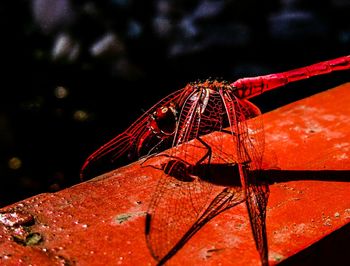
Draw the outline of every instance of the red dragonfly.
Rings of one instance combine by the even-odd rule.
[[[281,73],[239,79],[232,83],[214,80],[191,83],[164,98],[147,111],[126,130],[91,154],[82,166],[81,175],[83,177],[105,163],[125,159],[130,160],[137,159],[144,155],[158,154],[145,160],[150,161],[155,157],[164,162],[155,168],[159,169],[160,177],[146,215],[146,240],[152,255],[160,265],[168,260],[206,223],[221,212],[242,202],[246,203],[254,239],[263,265],[268,265],[268,253],[265,220],[269,188],[259,174],[261,168],[264,149],[264,136],[262,123],[256,117],[260,115],[260,110],[247,100],[253,97],[286,84],[335,71],[350,69],[350,55]],[[228,175],[229,180],[238,177],[240,184],[230,183],[218,191],[214,189],[216,166],[229,165],[231,170]],[[208,141],[205,135],[214,132],[215,136]],[[167,153],[157,153],[171,147]],[[222,147],[224,138],[226,147]]]

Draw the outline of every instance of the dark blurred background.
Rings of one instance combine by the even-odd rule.
[[[0,207],[39,193],[56,191],[79,182],[79,169],[87,156],[101,145],[120,132],[156,102],[171,92],[182,87],[188,82],[209,77],[218,77],[230,81],[240,78],[283,71],[348,54],[350,50],[350,0],[273,0],[269,1],[253,0],[107,0],[103,1],[65,0],[18,0],[0,2],[1,55],[0,140]],[[350,80],[346,71],[288,85],[284,88],[252,99],[265,112],[291,102]]]

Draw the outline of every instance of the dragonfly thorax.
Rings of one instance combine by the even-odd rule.
[[[192,83],[188,85],[188,89],[193,92],[190,97],[188,101],[194,102],[198,102],[198,103],[197,111],[203,114],[206,109],[209,102],[210,101],[218,101],[213,98],[220,98],[223,91],[232,91],[233,87],[227,82],[225,81],[221,81],[208,79],[204,81]]]
[[[233,88],[228,82],[223,80],[221,81],[209,79],[206,80],[202,82],[196,82],[192,84],[191,85],[195,87],[197,89],[204,89],[209,90],[213,93],[217,93],[221,90],[233,90]]]

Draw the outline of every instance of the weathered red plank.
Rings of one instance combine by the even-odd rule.
[[[266,142],[265,167],[276,169],[269,172],[269,179],[273,181],[267,212],[267,229],[271,264],[276,264],[303,250],[319,240],[341,228],[349,231],[350,215],[350,104],[350,84],[345,84],[336,88],[286,106],[264,115]],[[145,211],[157,181],[157,170],[150,167],[142,167],[137,162],[91,180],[56,193],[38,195],[0,210],[0,265],[120,265],[154,265],[155,263],[146,246],[144,234]],[[219,215],[206,225],[169,261],[169,265],[258,265],[260,261],[253,240],[245,206],[242,204]]]

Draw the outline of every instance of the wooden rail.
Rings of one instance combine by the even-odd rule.
[[[310,265],[310,263],[344,265],[350,242],[350,88],[349,83],[288,105],[263,115],[266,139],[265,165],[271,191],[267,209],[267,228],[270,264],[293,265]],[[41,194],[6,207],[0,210],[0,265],[156,265],[147,248],[144,235],[145,211],[157,181],[156,169],[149,167],[142,167],[137,162],[67,189],[52,194]],[[254,243],[245,206],[241,204],[215,217],[190,239],[186,245],[170,260],[167,265],[261,265]]]

